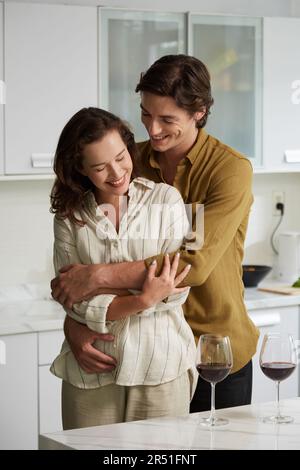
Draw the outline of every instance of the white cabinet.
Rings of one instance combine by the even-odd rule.
[[[3,174],[4,168],[4,118],[3,120],[4,112],[4,103],[5,99],[4,92],[4,72],[3,68],[4,64],[4,56],[3,33],[4,29],[3,18],[3,3],[0,3],[0,175]]]
[[[45,332],[18,334],[6,336],[0,336],[0,362],[0,449],[38,449],[38,434],[62,430],[61,415],[61,381],[50,373],[50,365],[60,350],[64,337],[63,330]],[[3,364],[3,352],[5,348],[5,364]]]
[[[7,90],[5,112],[5,174],[19,174],[52,173],[52,160],[61,130],[72,115],[82,107],[97,106],[97,7],[91,7],[21,3],[5,3],[5,76]]]
[[[262,20],[258,18],[190,14],[189,53],[198,58],[206,64],[211,75],[212,91],[214,102],[206,127],[208,132],[245,155],[251,160],[254,166],[261,166],[262,150],[262,138],[261,134],[262,124],[262,99],[261,95],[262,81]]]
[[[276,171],[300,171],[300,71],[299,67],[300,61],[300,18],[264,18],[264,45],[263,54],[264,58],[263,117],[263,123],[264,141],[263,145],[264,165],[265,169]],[[286,162],[287,158],[298,159],[298,163],[294,162]]]
[[[38,415],[37,402],[38,398],[37,367],[37,334],[33,333],[31,334],[25,334],[6,336],[1,336],[1,341],[5,344],[6,350],[6,364],[0,365],[0,449],[36,449],[38,442]]]
[[[39,434],[54,432],[62,430],[61,409],[61,380],[51,374],[49,369],[51,365],[47,365],[43,366],[39,366]]]
[[[257,352],[253,358],[253,380],[252,403],[272,401],[276,401],[276,383],[265,376],[260,368],[259,361],[259,357],[264,334],[278,332],[289,333],[293,336],[295,340],[299,339],[299,306],[289,306],[291,307],[269,308],[261,310],[255,310],[248,313],[257,326],[258,325],[260,332],[260,336],[257,348]],[[280,384],[280,398],[291,398],[299,396],[299,365],[293,374],[286,380]]]
[[[135,133],[136,140],[142,140],[148,137],[140,119],[139,95],[134,91],[141,75],[151,64],[160,57],[169,54],[185,53],[185,15],[180,13],[167,13],[118,10],[99,8],[99,35],[100,41],[99,56],[100,102],[101,107],[105,108],[127,120],[131,125]]]
[[[64,335],[62,331],[52,331],[50,332],[46,332],[38,333],[39,343],[39,365],[38,369],[39,383],[39,434],[54,432],[62,430],[61,411],[61,380],[51,374],[49,369],[52,362],[59,352],[64,338]]]

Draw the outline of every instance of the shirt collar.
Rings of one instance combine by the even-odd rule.
[[[154,182],[143,177],[137,177],[130,182],[128,192],[129,197],[133,196],[137,187],[142,186],[148,189],[153,189],[155,185],[155,183]],[[98,204],[95,198],[94,194],[92,190],[90,190],[85,194],[84,198],[87,205],[90,209],[92,209],[97,210]]]

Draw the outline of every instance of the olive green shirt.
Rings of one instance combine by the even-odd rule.
[[[242,263],[244,251],[244,243],[250,210],[253,201],[252,190],[252,166],[248,159],[236,151],[206,133],[205,129],[200,129],[196,142],[186,157],[179,162],[173,185],[180,191],[185,204],[194,203],[204,204],[204,242],[200,250],[182,245],[179,271],[187,264],[191,264],[191,269],[184,284],[192,286],[189,296],[184,306],[185,316],[197,340],[201,334],[210,333],[230,336],[234,362],[232,372],[237,371],[247,364],[256,351],[259,332],[247,314],[244,302],[244,287],[242,281]],[[140,170],[143,176],[156,182],[164,181],[155,153],[148,141],[139,144],[140,156]],[[162,268],[163,255],[148,258],[145,262],[148,267],[155,258],[158,263],[158,271]],[[193,205],[192,215],[194,219],[197,208]],[[193,231],[196,228],[193,221]]]

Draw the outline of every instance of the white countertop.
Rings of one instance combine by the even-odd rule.
[[[300,398],[282,400],[281,413],[290,415],[294,417],[294,423],[277,425],[263,423],[261,417],[272,414],[276,411],[276,402],[271,402],[218,410],[216,415],[229,418],[229,424],[212,430],[205,428],[199,424],[199,417],[208,415],[208,412],[196,413],[184,417],[166,418],[161,418],[139,421],[64,431],[40,436],[40,449],[113,450],[118,449],[127,450],[134,449],[163,450],[187,449],[251,450],[268,449],[272,450],[295,449],[300,449]]]
[[[249,311],[257,309],[277,307],[281,307],[295,305],[300,305],[300,295],[288,295],[272,293],[257,290],[257,288],[246,288],[245,291],[245,297],[244,297],[247,310]],[[273,281],[266,284],[269,288],[270,287],[282,286],[282,282],[280,285],[278,282]],[[264,287],[264,284],[261,284],[260,287]]]
[[[63,309],[58,303],[51,299],[50,291],[48,285],[35,285],[25,284],[20,286],[6,287],[0,287],[0,335],[4,335],[62,329],[65,313]],[[283,295],[259,291],[255,288],[247,288],[245,291],[245,303],[250,315],[253,310],[296,305],[300,305],[300,295]],[[252,319],[255,323],[255,318]]]

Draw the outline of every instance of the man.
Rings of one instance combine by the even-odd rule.
[[[247,314],[243,299],[242,266],[243,249],[250,209],[253,201],[251,188],[252,180],[252,169],[249,160],[205,132],[204,128],[213,100],[211,96],[210,77],[205,65],[196,58],[183,55],[164,56],[154,63],[142,77],[135,90],[141,93],[141,109],[142,119],[151,140],[140,144],[141,160],[140,164],[143,176],[158,182],[163,181],[176,187],[181,193],[185,203],[193,205],[193,228],[195,229],[196,203],[204,204],[204,243],[202,247],[187,245],[182,247],[179,271],[187,264],[192,265],[184,284],[192,286],[188,299],[184,307],[185,315],[197,340],[202,333],[229,335],[232,347],[234,360],[232,373],[216,387],[216,408],[244,405],[251,403],[252,379],[252,357],[256,350],[258,332]],[[78,265],[65,267],[58,278],[52,281],[53,297],[69,308],[75,303],[104,291],[114,289],[139,289],[142,285],[152,258],[136,262],[107,265]],[[84,370],[90,372],[104,372],[115,367],[115,360],[96,350],[92,345],[98,336],[67,317],[65,324],[66,337],[77,360]],[[199,377],[197,388],[191,406],[191,412],[210,410],[210,385]],[[159,255],[156,259],[159,273],[164,259]]]

